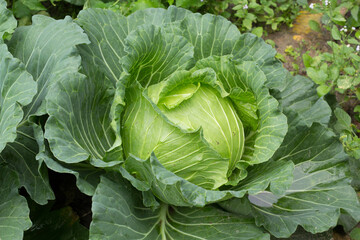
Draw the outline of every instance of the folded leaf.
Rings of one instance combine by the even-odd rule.
[[[249,180],[245,180],[239,184],[236,188],[228,190],[224,189],[217,191],[208,190],[191,183],[169,171],[152,155],[149,159],[144,160],[131,156],[125,161],[131,164],[128,169],[131,173],[134,169],[138,170],[136,176],[147,184],[148,184],[155,196],[163,202],[177,206],[190,206],[202,207],[208,204],[226,200],[234,197],[237,198],[242,198],[247,192],[254,193],[258,193],[265,190],[270,185],[273,190],[278,194],[284,193],[291,183],[293,166],[292,162],[283,163],[283,162],[274,164],[270,162],[263,167],[258,168],[262,174],[258,174],[255,172]],[[127,178],[136,188],[139,183],[135,179]],[[269,169],[269,171],[264,171],[265,167]]]
[[[158,209],[154,211],[142,205],[140,192],[133,189],[129,183],[117,174],[108,174],[101,177],[101,181],[93,198],[93,221],[90,228],[90,239],[117,239],[121,238],[138,239],[218,239],[228,238],[243,240],[261,240],[269,239],[269,235],[263,232],[255,226],[252,220],[240,217],[236,217],[219,209],[210,206],[203,208],[187,208],[175,207],[164,204]]]
[[[289,74],[287,70],[283,67],[281,62],[275,58],[276,50],[269,45],[261,38],[259,38],[252,34],[247,33],[240,36],[234,47],[232,52],[230,53],[234,55],[234,60],[238,62],[247,61],[254,61],[262,70],[266,76],[266,80],[265,85],[270,88],[275,89],[281,90],[285,89],[286,78],[287,78]]]
[[[45,16],[39,15],[33,16],[33,25],[17,28],[9,44],[9,50],[14,56],[22,61],[25,65],[26,70],[32,75],[37,84],[37,92],[31,104],[24,108],[25,117],[24,118],[25,122],[31,114],[40,115],[44,113],[45,109],[45,103],[44,99],[54,83],[58,81],[70,72],[77,72],[80,64],[80,56],[78,56],[75,46],[79,44],[88,43],[88,39],[79,26],[72,22],[71,18],[68,17],[63,20],[55,20]]]
[[[26,202],[26,199],[18,193],[18,188],[20,187],[19,180],[16,173],[4,165],[0,165],[0,239],[5,240],[19,240],[23,239],[23,231],[31,227],[31,222],[29,216],[29,209]]]
[[[183,37],[163,32],[160,28],[153,25],[142,25],[128,35],[125,40],[125,55],[121,60],[124,71],[130,74],[125,85],[130,85],[137,82],[146,88],[151,85],[158,83],[173,73],[184,69],[188,69],[193,63],[193,46]]]
[[[112,166],[121,163],[123,158],[122,153],[121,140],[119,134],[115,133],[111,125],[110,110],[114,95],[111,82],[101,81],[104,75],[94,73],[88,78],[84,75],[76,73],[67,75],[66,79],[58,83],[51,89],[47,98],[47,111],[50,116],[45,127],[46,132],[45,136],[49,141],[50,147],[56,158],[66,163],[78,163],[89,159],[93,165]]]
[[[16,135],[16,129],[23,117],[22,106],[29,104],[36,93],[36,84],[30,74],[25,70],[25,66],[19,60],[15,58],[9,53],[5,44],[0,44],[0,87],[1,91],[0,98],[0,153],[5,147],[6,143],[15,141]]]
[[[4,33],[12,33],[16,27],[17,25],[16,19],[14,17],[11,11],[6,8],[7,4],[7,2],[3,0],[0,0],[0,43],[2,42],[2,38]]]
[[[273,235],[280,238],[289,237],[296,229],[300,225],[307,231],[314,233],[322,232],[336,225],[340,215],[340,211],[345,211],[358,221],[360,220],[360,205],[356,193],[350,185],[348,163],[348,157],[344,152],[341,144],[333,131],[324,126],[330,115],[329,107],[322,99],[318,100],[309,93],[315,89],[311,88],[306,91],[300,90],[291,95],[292,90],[285,90],[289,94],[283,94],[280,101],[288,118],[289,130],[282,145],[275,153],[270,162],[293,162],[295,165],[293,181],[288,189],[277,196],[268,191],[249,196],[247,200],[241,200],[233,199],[220,205],[227,210],[241,214],[250,214],[254,216],[258,226],[263,226]],[[319,118],[314,117],[308,118],[304,113],[310,111],[321,113]],[[308,79],[296,78],[292,83],[296,86],[297,81],[306,81]],[[297,98],[304,103],[295,107],[296,101],[292,98]],[[324,105],[326,109],[318,107]],[[270,186],[270,190],[276,192]]]
[[[42,163],[42,159],[37,157],[37,153],[42,152],[43,150],[43,135],[40,127],[32,123],[28,123],[17,128],[17,137],[14,142],[8,143],[5,149],[0,154],[0,156],[18,175],[22,187],[23,185],[33,200],[40,204],[46,204],[48,200],[56,198],[49,183],[48,174],[46,166]]]
[[[48,199],[53,199],[54,195],[50,187],[47,175],[47,171],[46,167],[36,160],[36,155],[39,151],[38,145],[38,141],[42,142],[42,136],[34,136],[34,130],[40,130],[35,124],[31,123],[21,122],[23,119],[23,112],[22,107],[28,105],[32,100],[36,92],[36,84],[33,80],[32,76],[25,70],[25,66],[19,60],[15,58],[8,52],[5,44],[0,44],[0,87],[1,91],[0,100],[0,131],[1,135],[0,144],[0,162],[6,162],[13,171],[17,172],[20,184],[26,188],[32,198],[39,203],[46,203]]]

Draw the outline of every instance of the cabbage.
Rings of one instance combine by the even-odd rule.
[[[45,16],[33,16],[32,25],[14,29],[16,21],[0,0],[0,12],[4,12],[4,18],[0,18],[0,35],[14,32],[10,40],[0,45],[0,239],[22,239],[23,231],[31,227],[27,200],[32,199],[38,204],[45,204],[54,197],[47,174],[48,169],[58,172],[73,174],[81,191],[92,197],[92,221],[89,232],[90,239],[269,239],[271,235],[280,238],[289,237],[300,226],[310,233],[323,232],[336,225],[341,215],[356,222],[360,221],[360,207],[356,193],[350,184],[349,159],[332,128],[331,108],[324,99],[317,96],[315,87],[311,80],[300,76],[292,77],[275,57],[275,50],[253,34],[241,34],[235,26],[222,17],[209,14],[202,15],[179,8],[141,10],[127,17],[116,12],[99,9],[88,9],[81,11],[77,19],[55,20]],[[26,199],[17,192],[22,186],[29,194]],[[87,230],[81,229],[81,233],[87,238]]]
[[[241,159],[244,147],[244,131],[242,123],[230,99],[222,97],[220,93],[209,85],[197,82],[177,85],[170,87],[169,82],[161,82],[161,84],[153,85],[148,88],[148,98],[143,96],[135,90],[129,91],[130,104],[126,108],[123,119],[122,130],[125,156],[133,155],[143,159],[148,159],[153,151],[164,168],[191,182],[207,189],[216,189],[229,181],[228,177],[233,171],[236,165]]]

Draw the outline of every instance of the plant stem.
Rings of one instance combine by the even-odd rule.
[[[160,215],[160,233],[162,237],[162,240],[166,240],[166,235],[165,231],[166,223],[167,219],[166,218],[168,207],[168,205],[166,204],[162,204],[159,215]]]

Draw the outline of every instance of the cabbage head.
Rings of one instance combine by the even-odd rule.
[[[149,86],[146,97],[132,89],[129,93],[129,104],[126,108],[123,119],[122,130],[125,156],[131,154],[143,159],[148,159],[153,152],[164,167],[179,176],[191,182],[207,189],[216,189],[228,182],[228,178],[240,161],[244,150],[244,127],[230,98],[220,96],[221,92],[205,82],[198,82],[185,73],[177,78],[180,81],[176,81],[172,78],[154,85]]]
[[[242,42],[248,40],[249,44],[262,46],[268,51],[274,51],[261,40],[249,34],[241,36],[232,24],[219,17],[205,15],[215,28],[219,28],[214,37],[219,39],[204,39],[204,45],[196,46],[198,41],[182,32],[181,26],[186,29],[195,24],[188,19],[178,20],[158,26],[146,23],[131,31],[125,40],[128,45],[124,49],[128,54],[120,60],[123,64],[123,72],[118,81],[118,94],[123,100],[123,111],[114,113],[120,114],[118,126],[122,139],[125,160],[125,168],[139,178],[144,179],[131,157],[147,160],[153,155],[164,168],[182,179],[208,190],[216,190],[223,186],[234,186],[247,176],[247,167],[268,161],[282,142],[287,130],[286,118],[278,108],[278,102],[269,93],[266,83],[276,85],[285,79],[286,73],[280,71],[268,73],[262,70],[256,61],[249,61],[239,55]],[[164,19],[177,12],[188,13],[172,7],[165,14]],[[233,39],[232,48],[226,44],[232,38],[240,39]],[[208,41],[212,41],[213,49],[209,51]],[[217,45],[217,41],[223,42],[221,48]],[[280,64],[273,59],[271,63]],[[198,33],[207,37],[207,33]]]
[[[333,128],[349,128],[350,120],[345,113],[336,119],[331,118],[332,110],[327,102],[317,96],[316,85],[306,77],[290,75],[275,57],[276,51],[255,35],[239,32],[237,27],[222,17],[209,14],[203,15],[172,6],[167,9],[145,9],[124,17],[118,12],[101,9],[84,9],[75,20],[69,17],[59,20],[42,15],[33,16],[31,25],[16,28],[16,21],[4,0],[0,1],[0,240],[29,239],[33,236],[51,235],[50,229],[63,229],[56,234],[58,239],[132,239],[155,240],[207,239],[269,240],[271,235],[277,238],[287,238],[300,227],[313,234],[326,231],[339,223],[350,229],[360,221],[360,206],[357,195],[351,185],[349,162],[354,161],[345,152]],[[40,207],[56,197],[49,180],[48,170],[75,175],[79,191],[91,197],[92,220],[89,230],[79,226],[69,208],[64,219],[60,211],[48,211],[50,206]],[[310,234],[299,237],[303,239],[313,238]],[[36,209],[46,209],[40,214],[36,213]]]
[[[324,99],[317,96],[314,84],[305,77],[290,75],[275,57],[276,51],[260,38],[248,33],[240,33],[236,26],[222,17],[209,14],[203,15],[172,6],[167,9],[145,9],[124,17],[118,12],[100,9],[88,9],[81,11],[76,20],[54,20],[40,15],[34,18],[34,24],[15,31],[9,45],[15,57],[27,59],[49,51],[41,48],[50,48],[54,53],[41,56],[38,67],[33,60],[27,65],[37,79],[39,94],[34,97],[37,102],[24,111],[28,116],[48,114],[44,128],[45,146],[41,144],[38,158],[54,171],[75,174],[80,191],[93,197],[93,221],[90,228],[90,239],[147,239],[269,239],[269,233],[279,238],[289,237],[299,226],[312,233],[322,232],[336,225],[342,213],[360,222],[360,208],[356,194],[349,182],[348,157],[332,128],[331,108]],[[56,31],[60,39],[80,39],[62,51],[65,59],[54,65],[58,53],[55,47],[41,38],[44,29]],[[38,42],[23,44],[21,39],[29,39],[28,34],[40,35]],[[46,70],[51,66],[57,67],[50,73]],[[31,47],[40,51],[32,54]],[[45,74],[35,75],[43,70]]]

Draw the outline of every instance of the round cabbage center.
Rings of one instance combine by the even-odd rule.
[[[162,165],[167,169],[179,176],[193,183],[208,189],[215,189],[227,183],[228,179],[242,155],[244,147],[244,132],[242,123],[237,114],[230,99],[221,97],[218,91],[205,84],[200,85],[188,84],[177,88],[161,99],[156,106],[134,89],[128,93],[131,104],[126,108],[123,120],[122,134],[125,156],[132,154],[142,159],[148,159],[153,151]]]

